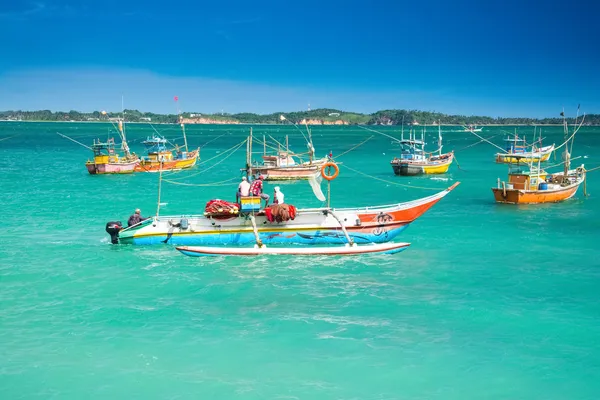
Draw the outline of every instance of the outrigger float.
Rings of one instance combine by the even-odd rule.
[[[296,209],[294,218],[280,222],[274,222],[264,209],[260,209],[260,197],[242,197],[240,209],[235,208],[223,213],[199,215],[162,216],[157,215],[134,226],[123,229],[106,230],[111,234],[112,243],[143,245],[171,244],[184,254],[192,256],[209,255],[252,255],[275,254],[306,255],[346,255],[400,252],[408,247],[410,243],[389,243],[414,221],[459,185],[459,181],[449,188],[431,196],[407,202],[380,206],[356,208],[333,208],[329,206],[320,208]],[[339,167],[331,161],[322,166],[321,173],[329,183],[339,174]],[[294,245],[294,248],[274,247],[270,245]],[[310,247],[296,247],[299,245],[310,245]],[[239,246],[255,245],[249,248]]]

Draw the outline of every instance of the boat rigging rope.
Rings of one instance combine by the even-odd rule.
[[[84,147],[90,150],[94,150],[92,148],[80,142],[65,135],[58,132],[55,133],[67,139]]]
[[[378,131],[359,125],[356,125],[362,129],[369,131],[385,136],[394,140],[394,141],[401,142],[401,140],[393,136],[386,134],[382,132]]]
[[[465,150],[469,148],[484,142],[484,140],[481,140],[475,143],[462,148],[458,150],[455,150],[454,153]],[[498,136],[502,134],[497,134],[493,136],[486,138],[489,140],[493,139],[493,138]]]
[[[336,155],[336,159],[352,151],[361,146],[374,137],[373,135],[371,136],[362,142],[353,147],[346,151],[338,155]]]
[[[206,172],[215,167],[223,162],[236,152],[240,147],[246,143],[247,139],[244,139],[243,141],[231,148],[209,159],[204,162],[205,163],[217,157],[219,157],[228,152],[230,153],[214,164],[207,168],[190,175],[187,175],[177,179],[180,179],[178,180],[189,178]]]
[[[470,133],[471,133],[476,136],[483,141],[487,142],[488,143],[501,150],[502,152],[507,153],[508,153],[506,150],[497,145],[485,138],[484,138],[476,133],[471,131]]]
[[[170,184],[185,186],[204,187],[225,186],[230,186],[234,181],[238,181],[239,179],[238,177],[234,177],[227,180],[217,182],[201,184],[195,184],[180,182],[175,181],[166,179],[161,179],[165,182],[172,183]]]
[[[14,135],[3,138],[0,138],[0,142],[6,140],[11,139],[9,138],[13,138],[20,135],[18,134],[16,134]]]
[[[386,180],[367,174],[360,171],[347,166],[348,165],[340,165],[356,173],[360,174],[369,178],[381,181],[389,184],[406,187],[411,188],[429,190],[442,191],[448,189],[446,188],[440,188],[424,187],[412,185],[402,184],[395,182]]]
[[[228,134],[232,134],[230,132],[226,132],[226,133],[220,135],[212,139],[205,143],[201,146],[200,147],[202,148],[209,144],[210,143]]]

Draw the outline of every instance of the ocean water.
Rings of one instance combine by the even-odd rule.
[[[91,152],[55,134],[61,132],[85,144],[108,135],[107,124],[0,122],[0,183],[3,218],[0,253],[0,387],[3,399],[562,399],[596,399],[600,397],[600,259],[596,253],[600,229],[600,171],[589,173],[586,199],[581,188],[574,199],[558,204],[515,206],[494,204],[491,188],[508,169],[493,162],[494,148],[485,142],[461,151],[479,140],[471,135],[444,127],[445,150],[455,150],[458,161],[444,177],[395,177],[388,162],[400,151],[390,139],[355,127],[313,127],[317,154],[339,155],[373,135],[369,141],[343,156],[340,177],[332,183],[332,201],[335,206],[359,206],[395,203],[427,196],[458,181],[462,184],[398,237],[412,246],[398,255],[349,258],[188,258],[169,247],[111,246],[103,227],[108,220],[126,220],[137,206],[145,216],[156,214],[158,175],[89,176],[84,165]],[[217,157],[193,170],[164,174],[161,214],[200,213],[208,199],[234,199],[237,182],[222,183],[239,175],[245,161],[244,148],[232,153],[227,151],[243,141],[249,126],[188,126],[190,147],[202,146],[202,160]],[[576,139],[573,154],[589,168],[600,165],[600,128],[583,127]],[[307,184],[281,185],[287,202],[302,207],[321,205]],[[304,151],[302,136],[294,127],[254,126],[254,136],[271,135],[281,141],[288,133],[293,150]],[[141,153],[141,141],[154,130],[149,125],[129,125],[130,146]],[[485,127],[482,134],[497,143],[515,127]],[[181,134],[177,126],[159,125],[153,128],[181,144]],[[558,126],[544,128],[545,143],[561,143],[562,133]],[[532,127],[517,127],[519,133],[532,137]],[[397,136],[398,129],[385,126],[382,131]]]

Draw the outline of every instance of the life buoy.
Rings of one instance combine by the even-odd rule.
[[[335,179],[339,174],[339,168],[336,163],[330,162],[326,162],[328,163],[323,164],[321,168],[321,174],[324,179],[328,181],[331,181]],[[325,172],[326,168],[330,168],[328,167],[332,167],[335,171],[333,175],[327,175]]]

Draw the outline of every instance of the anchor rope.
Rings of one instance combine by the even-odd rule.
[[[210,170],[223,162],[235,153],[248,139],[244,139],[243,141],[229,149],[207,160],[203,163],[198,165],[201,165],[215,158],[219,157],[228,152],[230,153],[219,161],[207,168],[190,175],[187,175],[177,179],[179,180],[189,178],[206,172]]]
[[[402,184],[396,182],[390,181],[373,176],[352,168],[346,165],[342,165],[342,167],[344,167],[354,172],[370,178],[373,179],[381,181],[389,184],[406,187],[418,189],[430,190],[441,191],[448,189],[446,188],[440,188],[424,187],[412,185]]]

